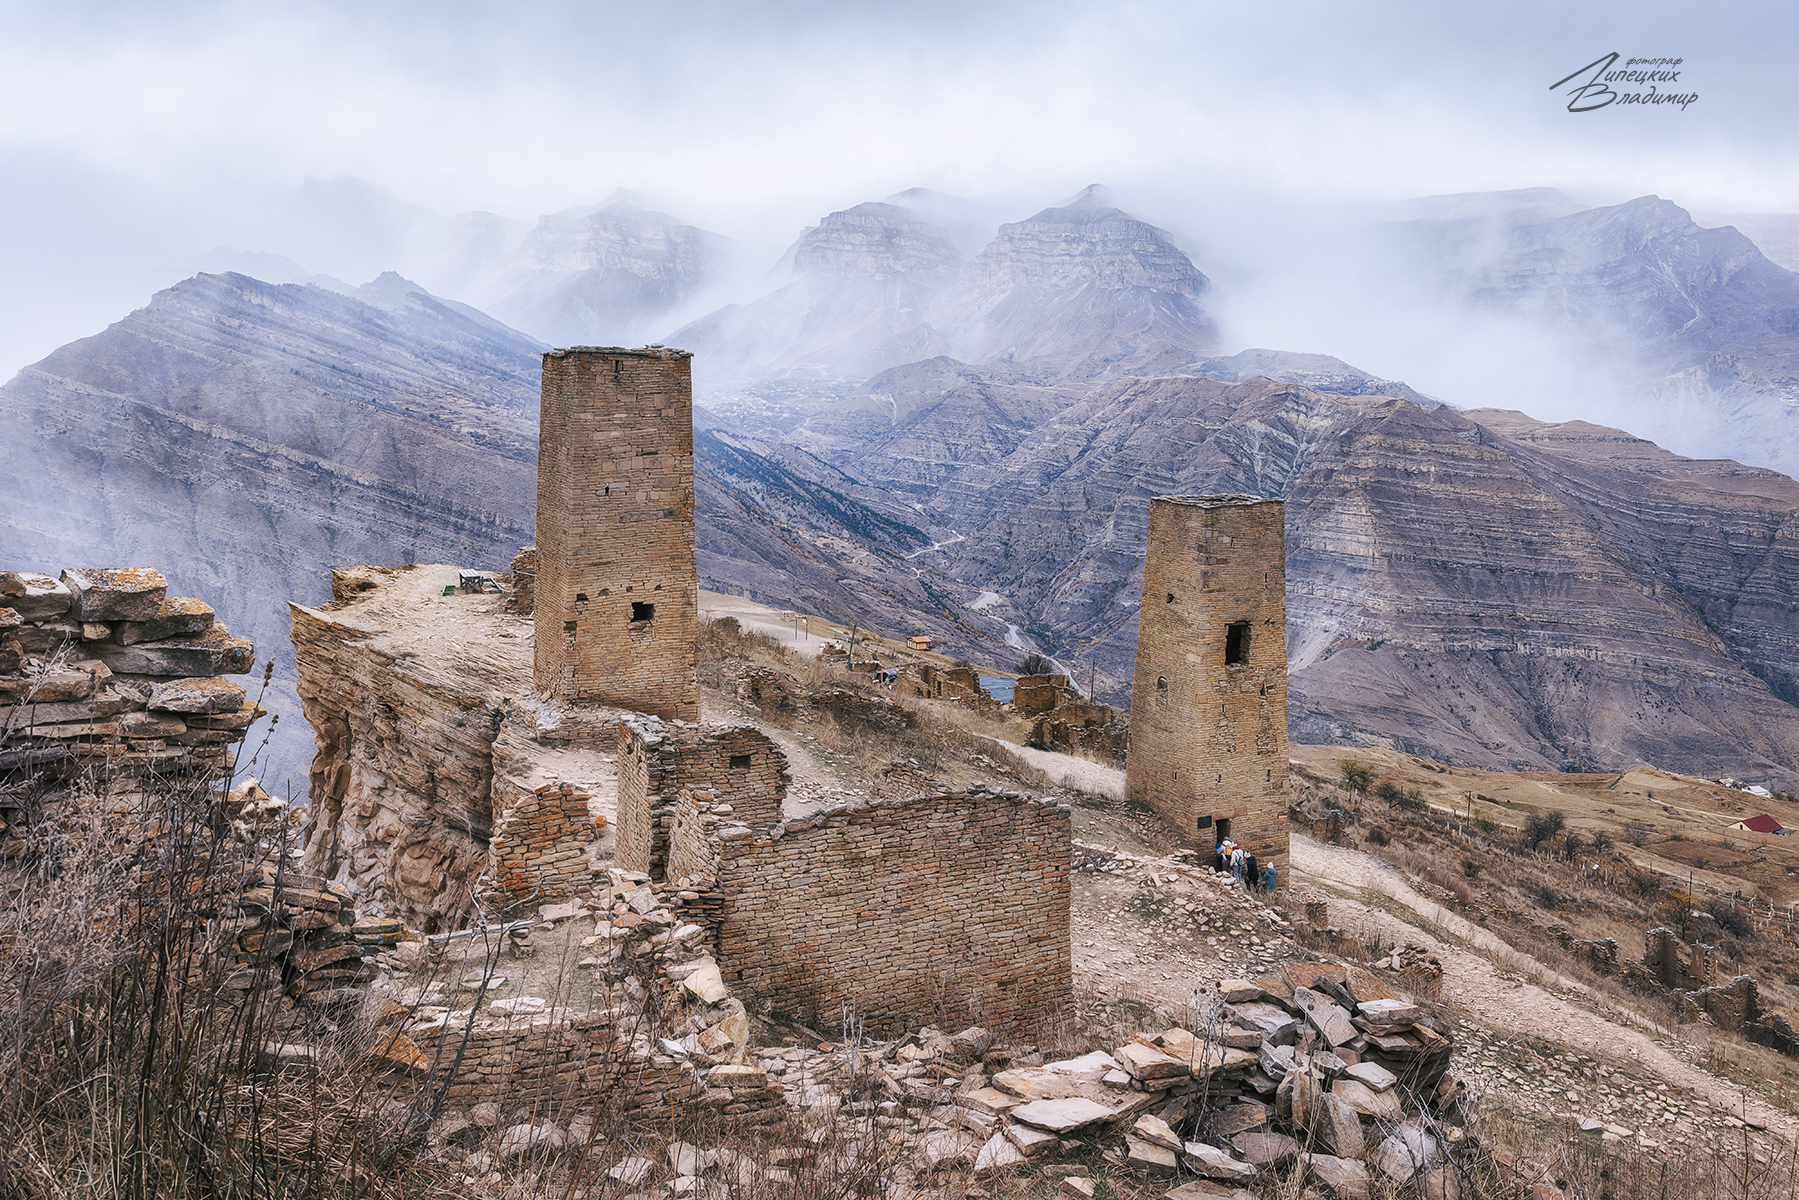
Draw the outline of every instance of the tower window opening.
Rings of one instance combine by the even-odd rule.
[[[1157,678],[1156,684],[1157,692],[1165,696],[1167,692],[1168,686],[1165,675]]]
[[[632,623],[653,621],[655,608],[654,603],[638,602],[633,602],[631,606],[631,619]]]
[[[1172,593],[1166,593],[1166,604],[1171,605],[1175,602],[1175,595]]]
[[[733,755],[729,756],[729,769],[736,770],[748,770],[751,766],[751,755],[747,754],[741,755]]]
[[[1243,665],[1247,664],[1250,632],[1249,622],[1233,622],[1226,626],[1225,653],[1225,661],[1227,665]]]

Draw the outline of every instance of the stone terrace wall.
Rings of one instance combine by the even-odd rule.
[[[724,830],[717,890],[724,896],[719,937],[720,964],[733,991],[753,1007],[758,1003],[810,1023],[835,1020],[845,1001],[874,1028],[896,1028],[923,1020],[975,1020],[990,1026],[1028,1025],[1062,1011],[1072,998],[1070,931],[1070,809],[1010,793],[964,793],[844,807],[778,826],[769,837],[744,829]]]

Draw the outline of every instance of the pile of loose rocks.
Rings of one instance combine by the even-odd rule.
[[[255,649],[249,641],[232,637],[207,604],[191,598],[168,598],[164,576],[150,568],[65,569],[59,578],[30,573],[0,572],[0,783],[0,810],[8,785],[16,794],[27,777],[39,788],[72,778],[105,776],[111,784],[154,770],[166,773],[218,770],[228,760],[229,749],[264,712],[238,684],[220,676],[251,671]],[[5,843],[18,814],[0,811],[0,855],[7,854]]]
[[[380,959],[396,972],[376,985],[390,1000],[395,1035],[383,1040],[384,1067],[445,1087],[441,1102],[463,1110],[480,1104],[550,1106],[572,1101],[589,1108],[595,1095],[607,1095],[623,1113],[638,1119],[681,1110],[715,1112],[742,1126],[766,1123],[786,1116],[782,1093],[761,1067],[747,1063],[750,1023],[743,1005],[726,988],[702,926],[678,916],[679,896],[650,884],[642,874],[613,870],[593,895],[541,907],[536,919],[427,938],[418,952],[384,951]],[[556,927],[578,957],[571,980],[559,961],[531,964],[543,947],[538,936]],[[507,977],[513,973],[526,982],[524,992]],[[456,1062],[453,1079],[444,1069]]]

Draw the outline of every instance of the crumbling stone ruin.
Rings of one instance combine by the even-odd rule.
[[[1072,1002],[1068,806],[1011,793],[983,790],[837,807],[808,817],[781,821],[778,811],[714,804],[717,792],[688,793],[675,823],[669,870],[677,886],[714,890],[719,899],[715,917],[720,958],[734,989],[748,1001],[806,1024],[820,1024],[849,1005],[874,1029],[903,1028],[945,1013],[973,1015],[998,1028],[1034,1027]]]
[[[334,572],[331,604],[291,607],[300,696],[318,737],[303,867],[436,940],[487,930],[485,953],[528,946],[532,921],[594,919],[592,970],[641,994],[587,1009],[557,1001],[460,1014],[451,1024],[476,1032],[478,1070],[458,1083],[468,1099],[532,1075],[545,1097],[660,1077],[669,1103],[716,1103],[733,1116],[756,1110],[766,1081],[740,1061],[744,1004],[829,1021],[847,1003],[872,1025],[949,1012],[1012,1027],[1052,1017],[1070,1002],[1069,809],[1010,792],[927,790],[900,802],[855,801],[803,816],[786,813],[788,765],[777,747],[756,729],[699,724],[690,397],[685,353],[654,348],[645,351],[579,350],[546,354],[538,545],[521,552],[500,595],[457,587],[459,567],[360,568]],[[392,1070],[430,1073],[443,1057],[425,1000],[414,997],[405,1031],[416,1057],[396,1039]],[[681,1054],[639,1038],[643,959],[656,954],[682,1001],[673,1008],[651,987],[660,1037],[682,1039]],[[889,720],[897,705],[812,698],[840,722]],[[755,679],[778,704],[788,695],[777,679]],[[757,1075],[721,1085],[728,1069]]]
[[[1126,777],[1127,797],[1158,812],[1183,845],[1206,848],[1225,838],[1233,839],[1263,862],[1285,867],[1288,853],[1287,792],[1288,750],[1284,567],[1284,507],[1281,501],[1241,496],[1166,496],[1151,501],[1130,724],[1131,744]]]

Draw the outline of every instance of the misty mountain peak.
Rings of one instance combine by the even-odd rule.
[[[946,285],[953,278],[963,258],[949,238],[907,208],[890,203],[868,202],[828,215],[802,236],[790,252],[793,275],[820,274],[880,280],[899,275]]]
[[[1208,285],[1205,277],[1163,231],[1119,209],[1095,205],[1048,207],[1024,221],[1001,226],[998,236],[964,271],[964,284],[977,287],[1026,287],[1062,290],[1073,287],[1146,288],[1196,298]]]
[[[1100,183],[1094,183],[1087,186],[1073,196],[1061,203],[1058,207],[1067,209],[1082,208],[1113,208],[1111,189]]]

